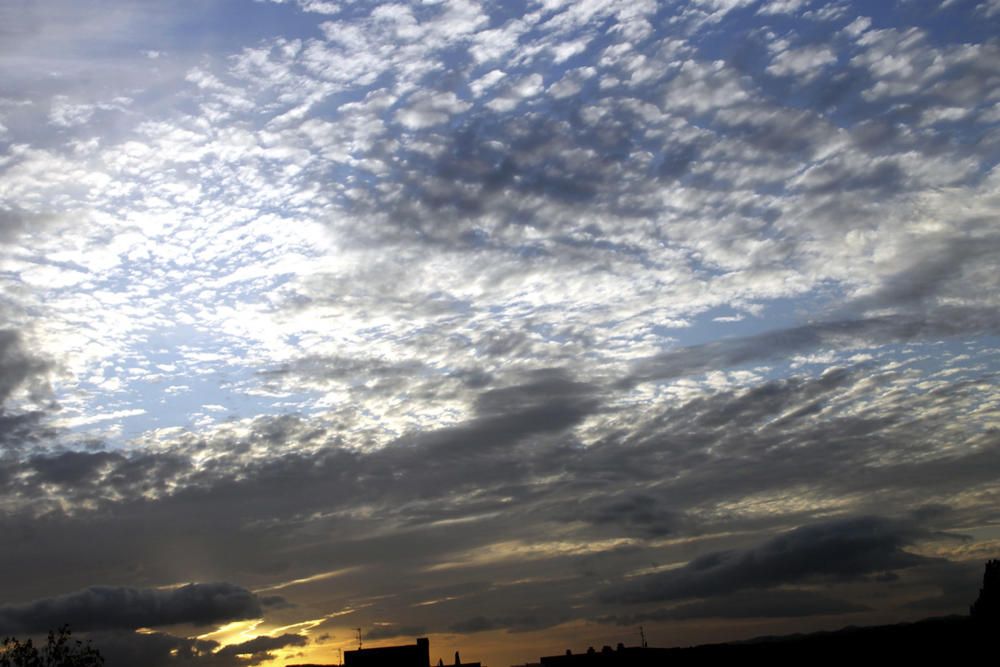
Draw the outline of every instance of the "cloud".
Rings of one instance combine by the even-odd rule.
[[[133,629],[185,623],[204,625],[260,617],[262,612],[258,599],[249,591],[229,583],[207,583],[203,584],[190,584],[173,589],[139,589],[124,587],[94,586],[84,590],[52,598],[39,599],[28,603],[0,607],[0,629],[6,633],[38,633],[68,623],[73,630],[87,631],[92,630]]]
[[[217,12],[177,4],[121,3],[108,15],[63,2],[5,16],[8,86],[0,110],[8,152],[0,165],[0,397],[9,403],[0,417],[0,530],[16,547],[0,551],[9,599],[26,600],[110,580],[142,588],[152,582],[229,580],[288,596],[258,603],[283,623],[345,610],[366,627],[524,629],[621,612],[589,595],[596,581],[619,583],[707,553],[720,561],[704,568],[743,585],[723,608],[692,568],[678,568],[705,596],[625,609],[630,614],[815,614],[850,610],[835,573],[803,566],[812,599],[741,561],[780,558],[744,540],[838,516],[901,515],[927,501],[954,508],[933,525],[982,525],[994,512],[997,302],[995,129],[996,47],[982,25],[951,10],[948,34],[927,31],[922,17],[893,8],[870,20],[851,16],[851,4],[704,0],[675,13],[655,2],[546,3],[538,9],[457,1],[408,6],[301,1],[246,5],[250,20],[219,33]],[[853,583],[894,603],[924,596],[935,576],[925,565],[899,568],[898,581]],[[161,636],[149,640],[206,662],[197,644]],[[681,581],[645,578],[677,596]],[[523,599],[578,602],[524,609]],[[390,580],[400,582],[390,597],[371,599]],[[887,545],[869,560],[904,558]],[[754,609],[750,591],[776,594]],[[816,561],[798,542],[784,549]]]
[[[35,473],[39,482],[73,486],[92,484],[99,482],[101,477],[100,472],[105,467],[124,462],[123,456],[109,452],[84,452],[70,451],[48,456],[36,456],[31,459],[28,465]]]
[[[201,549],[250,573],[300,525],[339,527],[360,541],[335,557],[340,539],[316,540],[317,550],[295,566],[306,569],[349,567],[369,560],[386,546],[363,537],[393,524],[418,533],[481,515],[495,515],[463,543],[468,547],[512,534],[536,540],[533,526],[571,522],[583,540],[609,536],[651,538],[687,532],[700,523],[690,512],[733,517],[764,507],[781,521],[802,511],[794,498],[808,488],[817,509],[839,498],[897,494],[888,503],[904,508],[914,487],[946,493],[983,484],[994,464],[987,434],[962,428],[961,411],[977,409],[981,383],[924,385],[918,393],[887,392],[887,387],[915,386],[924,379],[871,364],[684,395],[667,393],[661,403],[614,407],[601,388],[552,371],[529,376],[516,385],[479,391],[478,411],[454,426],[403,436],[387,447],[365,452],[343,445],[344,433],[333,424],[299,417],[264,418],[245,424],[221,427],[209,440],[187,435],[177,442],[160,444],[160,453],[55,453],[8,466],[7,506],[22,509],[5,524],[10,534],[21,534],[30,515],[35,539],[23,543],[41,572],[60,541],[83,538],[77,519],[89,515],[88,530],[106,533],[104,541],[121,545],[121,555],[93,553],[94,560],[142,558],[197,535]],[[583,448],[574,429],[595,415],[601,419]],[[236,532],[221,530],[249,512],[265,520]],[[420,547],[444,558],[458,547],[447,542]],[[947,431],[955,449],[942,448],[934,434]],[[416,534],[397,537],[411,552]],[[204,451],[221,452],[205,463],[195,460]],[[137,530],[139,525],[157,524],[155,535]],[[947,411],[930,409],[943,400],[948,388]],[[630,426],[606,430],[604,419]]]
[[[985,280],[988,284],[992,283],[987,266],[1000,249],[1000,235],[985,233],[975,228],[980,226],[973,221],[971,233],[967,236],[939,240],[937,244],[928,238],[922,249],[916,249],[916,255],[894,273],[885,277],[874,293],[858,297],[849,303],[849,307],[859,310],[883,308],[906,308],[932,312],[941,303],[960,299],[968,303],[978,299],[973,295],[964,295],[964,288],[974,276],[976,281]]]
[[[462,112],[469,108],[470,104],[457,98],[453,92],[441,93],[426,92],[416,94],[407,100],[408,106],[396,112],[396,119],[405,127],[410,130],[420,130],[447,122],[453,114]]]
[[[533,436],[558,433],[567,430],[600,408],[600,395],[598,388],[587,383],[573,381],[560,371],[539,370],[525,383],[499,389],[487,390],[479,394],[475,403],[476,416],[462,424],[451,428],[444,428],[402,439],[421,444],[420,455],[430,460],[439,460],[451,456],[485,457],[496,447],[511,447]]]
[[[216,653],[220,656],[249,656],[253,659],[260,661],[271,658],[270,653],[278,649],[290,646],[305,646],[309,640],[303,635],[287,633],[276,637],[262,636],[237,644],[227,645]]]
[[[284,634],[278,637],[260,636],[241,643],[221,647],[217,641],[181,637],[161,632],[148,632],[102,631],[90,634],[93,646],[99,650],[108,665],[142,665],[146,667],[168,667],[179,664],[213,667],[237,667],[243,665],[257,665],[275,658],[273,652],[279,649],[305,645],[308,640],[304,635]]]
[[[820,75],[823,68],[836,62],[837,58],[831,48],[813,45],[796,49],[786,49],[775,55],[771,63],[767,68],[768,73],[778,76],[795,76],[800,77],[805,81],[813,80]]]
[[[769,0],[766,2],[762,3],[758,11],[759,14],[785,14],[796,13],[804,6],[808,4],[807,0]]]
[[[681,568],[637,578],[601,592],[601,599],[610,602],[634,603],[714,596],[754,588],[768,588],[818,578],[850,579],[877,572],[908,568],[924,563],[928,559],[908,552],[902,548],[926,533],[910,524],[874,517],[858,517],[812,524],[783,533],[749,549],[715,552],[699,556]]]
[[[26,233],[39,232],[41,227],[51,221],[51,216],[33,214],[14,208],[0,208],[0,244],[12,243],[18,240],[20,236]]]
[[[625,626],[652,621],[671,621],[695,619],[737,619],[788,618],[847,614],[868,611],[868,607],[847,601],[839,600],[823,594],[807,590],[785,589],[749,590],[641,613],[607,617],[599,620]]]
[[[569,614],[547,609],[538,611],[526,610],[522,613],[506,616],[496,616],[492,617],[478,616],[456,622],[449,626],[448,630],[455,633],[470,634],[504,629],[511,633],[536,631],[557,625],[569,619]]]
[[[637,363],[636,369],[622,384],[661,379],[667,379],[755,362],[768,360],[815,348],[834,348],[940,338],[956,335],[973,335],[1000,331],[1000,319],[986,309],[943,306],[926,315],[890,315],[870,318],[823,321],[746,337],[727,339],[671,351]],[[932,273],[926,280],[937,282]],[[907,288],[921,290],[918,285]]]
[[[191,639],[160,632],[148,633],[138,633],[123,631],[106,631],[93,633],[90,637],[93,646],[98,649],[108,665],[144,665],[150,667],[168,667],[182,661],[188,663],[214,665],[221,667],[229,667],[243,663],[239,659],[231,658],[215,663],[212,651],[218,648],[218,643],[210,640]]]
[[[17,389],[26,384],[32,385],[40,382],[43,375],[50,367],[47,363],[32,355],[24,349],[22,337],[18,331],[7,329],[0,329],[0,404],[6,401]]]
[[[626,534],[642,534],[651,537],[661,537],[675,532],[683,521],[683,517],[669,508],[656,496],[647,493],[626,491],[608,499],[606,504],[590,503],[595,506],[581,513],[579,508],[567,514],[567,518],[582,518],[598,526],[606,526],[617,529]]]
[[[263,596],[259,597],[260,603],[264,608],[271,609],[287,609],[297,607],[294,603],[289,602],[285,597],[278,595],[272,595],[268,596]]]
[[[427,634],[427,629],[425,626],[415,625],[380,624],[367,631],[365,638],[369,640],[376,640],[393,638],[398,637],[415,637]]]
[[[59,574],[57,554],[85,538],[94,546],[77,556],[80,569],[131,571],[130,562],[144,562],[143,576],[167,580],[176,565],[167,555],[194,544],[207,563],[221,563],[257,588],[332,571],[331,576],[284,590],[297,604],[313,589],[345,606],[390,575],[400,583],[392,598],[354,612],[358,623],[371,627],[389,617],[400,627],[421,625],[434,632],[468,621],[468,626],[519,629],[550,626],[575,615],[547,607],[525,611],[524,595],[559,601],[592,590],[595,578],[620,582],[624,573],[706,552],[723,563],[707,572],[761,587],[801,583],[828,586],[858,578],[814,568],[804,575],[786,562],[834,552],[856,532],[860,552],[869,547],[861,529],[833,526],[817,537],[802,528],[784,539],[789,543],[724,552],[704,533],[749,530],[767,534],[791,523],[807,526],[825,513],[857,507],[871,511],[900,510],[934,499],[974,498],[992,483],[997,462],[987,434],[970,432],[955,415],[978,404],[980,386],[926,385],[919,391],[900,391],[908,374],[868,362],[862,366],[683,394],[666,395],[661,403],[614,408],[599,387],[553,370],[527,375],[508,387],[478,390],[477,411],[454,427],[404,436],[387,447],[363,452],[343,445],[337,425],[302,417],[262,418],[246,424],[222,425],[210,439],[190,433],[158,444],[159,453],[35,458],[9,470],[6,506],[23,508],[0,523],[20,548],[0,555],[4,568],[17,561],[26,577],[54,571],[53,585],[71,581],[72,573]],[[869,550],[891,566],[894,545],[909,545],[906,531],[875,521],[872,535],[885,525],[886,542]],[[745,552],[800,580],[772,582],[740,563]],[[596,617],[617,603],[594,598],[576,610],[576,617]],[[993,505],[970,503],[962,510],[970,523],[988,517]],[[596,414],[601,419],[585,443],[573,429]],[[690,597],[724,595],[700,579]],[[528,585],[476,586],[474,582],[508,582],[528,578]],[[924,520],[947,526],[949,515],[939,513]],[[202,452],[217,452],[210,461],[196,461]],[[92,485],[73,481],[95,476],[101,480]],[[944,432],[953,449],[940,447]],[[622,426],[607,430],[608,419]],[[407,606],[442,599],[430,606]]]

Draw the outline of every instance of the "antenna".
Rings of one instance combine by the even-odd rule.
[[[643,626],[639,625],[639,629],[641,641],[641,647],[643,648],[647,648],[647,644],[644,633]]]
[[[358,650],[362,650],[362,628],[358,627],[360,628],[356,628],[358,645]]]

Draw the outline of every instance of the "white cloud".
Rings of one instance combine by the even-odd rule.
[[[687,60],[681,65],[677,74],[667,87],[664,103],[667,108],[680,107],[688,107],[699,113],[736,104],[749,99],[749,94],[737,74],[720,61],[709,63]]]
[[[585,67],[567,72],[560,80],[549,86],[547,93],[557,99],[568,97],[577,94],[582,88],[585,81],[595,76],[596,70],[591,67]]]
[[[398,122],[408,129],[415,130],[427,128],[447,122],[455,114],[464,111],[470,107],[470,103],[460,99],[453,92],[439,93],[430,92],[426,93],[420,93],[409,98],[407,107],[396,111],[395,117]]]
[[[825,67],[836,62],[838,58],[828,46],[808,46],[800,48],[783,50],[774,56],[767,68],[767,72],[776,76],[794,76],[799,77],[806,81],[810,81],[819,76]]]
[[[544,79],[542,75],[537,73],[512,80],[508,79],[505,83],[502,91],[494,96],[486,105],[490,109],[500,112],[505,112],[513,110],[524,100],[535,96],[542,92]]]
[[[810,0],[769,0],[762,4],[758,11],[759,14],[792,14],[797,12],[810,2]]]
[[[965,108],[955,107],[940,107],[928,109],[922,113],[921,120],[921,125],[927,125],[943,121],[948,122],[961,120],[969,114],[970,110]]]
[[[494,69],[485,74],[480,78],[475,80],[470,83],[470,88],[475,97],[480,97],[487,90],[493,87],[502,79],[507,75],[500,69]]]
[[[146,411],[142,409],[130,409],[100,414],[91,414],[74,417],[67,417],[61,418],[56,421],[57,426],[65,428],[74,428],[82,426],[87,426],[103,422],[141,415]]]
[[[1000,14],[1000,0],[986,0],[977,5],[977,11],[981,12],[988,18],[998,14]]]
[[[869,17],[864,16],[860,16],[844,28],[844,32],[853,37],[857,37],[870,28],[872,21]]]

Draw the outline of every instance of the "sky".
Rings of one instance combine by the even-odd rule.
[[[28,636],[68,622],[115,665],[280,665],[289,662],[338,662],[341,648],[399,644],[430,636],[432,661],[453,653],[499,667],[617,642],[668,646],[967,613],[987,558],[1000,556],[1000,28],[998,0],[850,2],[846,0],[584,0],[369,2],[362,0],[0,0],[0,572],[0,634]]]

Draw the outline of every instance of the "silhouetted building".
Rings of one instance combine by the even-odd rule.
[[[415,644],[409,645],[362,649],[344,652],[344,667],[431,667],[430,663],[429,642],[428,638],[417,638]],[[448,667],[483,667],[479,662],[467,663],[462,663],[458,652],[456,650],[454,665]],[[438,667],[443,667],[443,661],[439,660]]]
[[[418,638],[415,644],[411,645],[396,646],[362,649],[344,652],[344,667],[430,667],[429,642],[428,638]]]
[[[669,648],[625,647],[619,644],[618,648],[589,649],[584,653],[541,657],[541,667],[699,667],[715,664],[733,665],[762,664],[772,667],[799,667],[816,664],[873,664],[898,665],[910,663],[942,665],[979,664],[984,656],[995,655],[995,628],[990,624],[979,623],[967,616],[949,616],[893,625],[844,628],[840,630],[798,635],[766,637],[728,643]]]
[[[668,656],[672,654],[672,649],[652,648],[643,646],[627,647],[619,643],[615,649],[605,645],[599,652],[591,647],[584,653],[574,654],[568,649],[564,655],[549,656],[540,658],[540,667],[587,667],[634,666],[641,667],[647,665],[661,667]]]
[[[458,651],[456,651],[454,658],[454,667],[482,667],[481,663],[477,662],[469,663],[464,663],[462,662]],[[439,661],[439,667],[443,667],[443,661]]]
[[[983,584],[978,597],[970,609],[970,615],[974,618],[981,620],[988,619],[995,620],[1000,619],[1000,560],[989,560],[986,564],[983,580]]]

